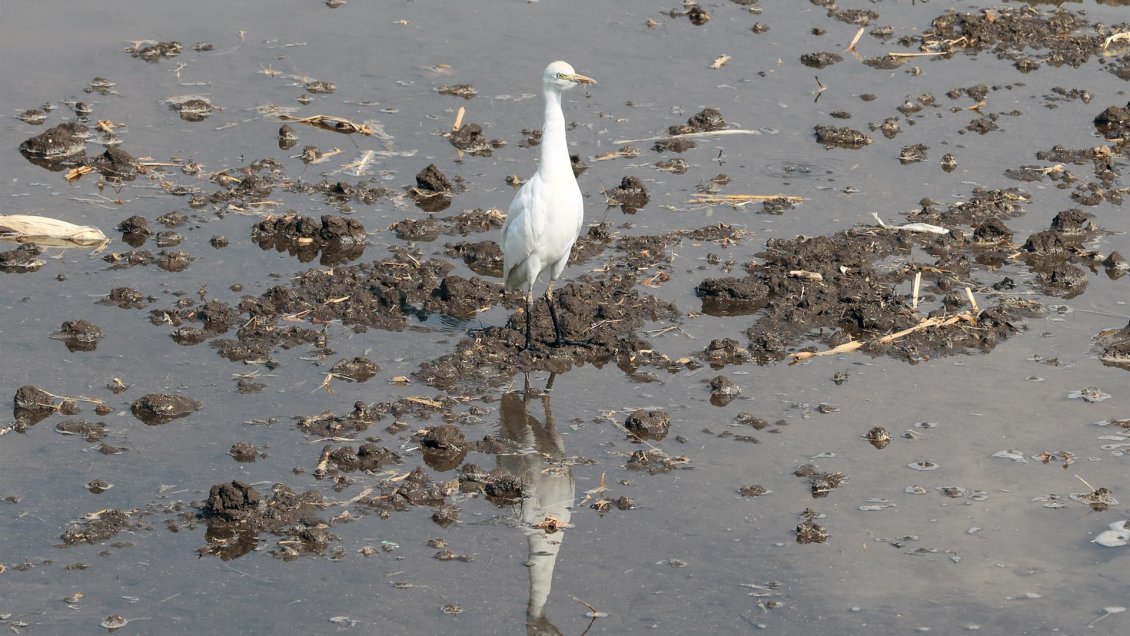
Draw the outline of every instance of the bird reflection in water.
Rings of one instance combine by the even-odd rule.
[[[558,634],[562,633],[546,617],[545,610],[552,584],[553,574],[575,498],[575,485],[571,466],[565,463],[564,443],[557,429],[551,410],[549,391],[552,387],[554,376],[550,375],[545,392],[531,390],[527,377],[525,391],[514,391],[501,396],[500,436],[516,444],[517,451],[497,457],[498,466],[508,470],[522,481],[523,495],[515,510],[519,517],[518,521],[528,541],[529,596],[526,623],[527,633],[531,635]],[[534,400],[539,400],[544,410],[544,422],[529,414],[527,408]]]

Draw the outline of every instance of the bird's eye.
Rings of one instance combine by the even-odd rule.
[[[565,79],[566,77],[567,76],[563,73],[558,73],[557,76],[558,79]]]

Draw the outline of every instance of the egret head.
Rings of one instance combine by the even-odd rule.
[[[577,74],[571,65],[563,61],[556,61],[549,65],[545,70],[543,76],[543,83],[547,88],[551,87],[559,91],[567,90],[579,84],[595,84],[596,81],[583,75]]]

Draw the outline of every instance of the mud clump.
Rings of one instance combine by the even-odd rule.
[[[401,502],[417,506],[421,505],[438,506],[444,503],[449,492],[447,484],[441,485],[433,481],[422,468],[417,467],[396,487],[392,494],[393,497]]]
[[[1023,206],[1031,197],[1028,193],[1017,188],[993,189],[978,187],[963,201],[956,202],[941,210],[938,204],[928,199],[923,199],[920,203],[921,207],[907,215],[909,221],[924,222],[951,227],[958,225],[976,226],[992,219],[1005,220],[1021,216],[1025,213]]]
[[[186,299],[181,299],[174,308],[156,309],[150,312],[150,321],[158,325],[170,324],[176,327],[171,334],[173,339],[179,344],[186,346],[198,344],[208,339],[226,332],[231,329],[239,316],[238,311],[225,303],[215,300],[211,300],[202,305],[194,305]],[[202,322],[202,327],[182,326],[185,321]],[[254,326],[244,326],[249,331],[253,331]]]
[[[123,149],[117,146],[111,146],[100,155],[87,162],[88,166],[94,169],[106,177],[118,180],[133,180],[138,173],[139,165],[136,159]]]
[[[526,492],[521,480],[508,470],[504,468],[496,468],[489,473],[483,472],[481,468],[473,464],[467,464],[461,469],[459,477],[460,491],[467,493],[481,493],[489,501],[497,506],[509,506],[519,503]]]
[[[363,225],[355,219],[328,215],[324,215],[318,220],[289,212],[280,217],[271,216],[257,224],[253,229],[252,238],[262,250],[273,249],[297,256],[301,262],[308,262],[321,252],[321,265],[334,265],[361,257],[367,238]]]
[[[451,182],[443,172],[434,164],[430,164],[415,176],[416,188],[409,188],[417,207],[428,212],[435,212],[446,209],[450,204],[453,190]]]
[[[228,453],[235,461],[242,463],[248,463],[256,461],[258,457],[258,451],[255,446],[247,442],[234,442]]]
[[[73,352],[80,351],[86,352],[95,350],[97,343],[103,336],[101,329],[89,321],[82,320],[63,321],[59,331],[55,332],[51,337],[64,341],[69,351]]]
[[[359,383],[364,382],[376,375],[379,370],[378,366],[366,357],[353,357],[355,358],[339,360],[331,368],[331,373],[335,376],[344,378]]]
[[[188,221],[187,217],[184,213],[174,210],[161,215],[156,220],[167,227],[173,228],[185,225]]]
[[[816,473],[808,475],[811,496],[814,498],[821,498],[825,497],[834,489],[839,487],[845,480],[845,476],[841,473],[816,472]]]
[[[180,118],[184,121],[196,123],[203,121],[208,118],[216,107],[208,100],[203,98],[195,97],[181,100],[170,103],[170,108],[177,112]]]
[[[478,278],[468,279],[455,275],[448,275],[443,278],[439,286],[425,304],[426,309],[461,318],[469,318],[482,309],[492,306],[502,298],[503,292],[501,287]]]
[[[965,49],[973,52],[987,50],[994,52],[1001,58],[1014,61],[1022,71],[1038,68],[1028,57],[1027,50],[1031,47],[1049,50],[1040,56],[1041,62],[1056,67],[1067,65],[1078,67],[1092,57],[1102,55],[1105,34],[1086,22],[1081,15],[1066,10],[1044,13],[1031,6],[986,10],[976,13],[949,12],[933,20],[930,29],[922,34],[920,44],[932,50],[954,52]]]
[[[317,516],[325,504],[320,495],[314,492],[298,493],[281,484],[274,484],[270,497],[265,498],[251,486],[239,481],[212,485],[207,501],[199,506],[201,517],[207,520],[206,545],[198,552],[229,560],[240,557],[254,549],[260,542],[259,535],[265,531],[280,538],[271,554],[286,561],[304,554],[324,554],[331,546],[336,537],[328,531],[329,525]]]
[[[525,325],[524,310],[513,314],[504,326],[484,328],[459,342],[456,352],[422,364],[415,376],[429,385],[443,388],[469,381],[493,383],[503,381],[518,371],[535,369],[565,371],[575,364],[587,362],[596,363],[612,359],[623,360],[622,368],[631,369],[636,363],[631,361],[634,352],[652,347],[633,335],[646,321],[674,315],[675,307],[632,289],[635,279],[613,276],[602,280],[567,285],[555,294],[558,316],[567,338],[586,338],[587,346],[565,346],[546,350],[542,344],[534,351],[519,351],[524,343]],[[548,312],[535,309],[532,319],[533,340],[537,343],[552,342],[554,332]]]
[[[314,472],[315,477],[320,479],[332,474],[359,471],[377,471],[387,466],[401,463],[401,457],[390,450],[375,443],[367,443],[362,445],[356,450],[351,446],[343,446],[335,448],[328,445],[324,447],[317,467]]]
[[[1101,349],[1100,359],[1104,365],[1130,370],[1130,323],[1121,329],[1105,330],[1096,335],[1094,340]]]
[[[200,408],[200,404],[192,399],[176,394],[147,394],[134,402],[131,406],[131,411],[135,417],[149,425],[160,425],[179,418],[186,417]]]
[[[691,23],[697,26],[701,26],[707,23],[711,18],[709,13],[699,5],[695,4],[691,8],[687,10],[686,14]]]
[[[703,299],[703,312],[712,315],[732,315],[742,313],[752,313],[759,303],[769,296],[770,290],[766,282],[755,277],[738,278],[734,276],[716,279],[707,279],[696,286],[696,294]]]
[[[838,147],[853,150],[861,148],[871,143],[871,139],[859,131],[846,127],[839,127],[820,125],[815,127],[815,137],[817,142],[827,147]]]
[[[688,119],[687,124],[683,125],[673,125],[668,128],[668,134],[673,135],[679,135],[695,133],[708,132],[725,129],[727,125],[720,111],[713,108],[706,108]]]
[[[1072,208],[1058,213],[1053,219],[1051,223],[1051,230],[1061,235],[1080,236],[1096,232],[1098,228],[1092,218],[1081,210],[1076,208]]]
[[[995,218],[987,220],[979,225],[974,229],[973,238],[976,242],[993,244],[1010,243],[1014,234],[1003,222]]]
[[[738,396],[741,392],[741,388],[735,384],[732,380],[722,374],[713,378],[709,381],[710,395],[710,401],[712,405],[720,407],[726,406]]]
[[[163,58],[171,58],[179,56],[183,49],[182,43],[175,41],[164,41],[158,42],[146,41],[137,42],[127,50],[134,57],[151,63],[155,63]]]
[[[712,340],[704,350],[701,356],[712,368],[719,369],[726,365],[738,365],[749,361],[751,357],[747,349],[741,347],[737,341],[730,338]]]
[[[85,156],[86,140],[90,133],[85,125],[74,123],[60,124],[22,142],[19,147],[20,152],[31,162],[52,171],[59,171],[82,163]]]
[[[29,125],[42,125],[46,120],[47,115],[43,110],[37,109],[29,109],[20,113],[16,116],[19,120]]]
[[[203,510],[204,515],[227,521],[246,521],[258,513],[262,498],[259,492],[251,486],[239,481],[233,481],[229,483],[215,484],[210,488],[208,498]]]
[[[625,213],[633,214],[648,203],[650,197],[639,178],[632,176],[625,176],[618,187],[605,193],[609,206],[619,206]]]
[[[296,146],[299,140],[299,136],[295,130],[287,124],[283,124],[279,129],[278,134],[278,144],[280,149],[284,150],[288,150]]]
[[[1045,268],[1037,269],[1037,281],[1048,292],[1069,299],[1079,296],[1085,291],[1088,282],[1087,273],[1081,269],[1065,262],[1057,262]]]
[[[864,438],[876,449],[881,450],[891,443],[892,438],[891,434],[885,427],[877,426],[869,430]]]
[[[448,234],[458,234],[464,236],[473,233],[486,232],[501,229],[505,220],[505,213],[497,209],[485,209],[475,208],[450,217],[445,217],[441,220],[449,226],[444,232]]]
[[[829,535],[827,529],[814,520],[823,516],[818,513],[810,509],[806,509],[801,515],[802,520],[797,526],[795,530],[797,543],[802,544],[823,543],[827,541]]]
[[[796,207],[796,202],[786,197],[776,197],[762,202],[762,207],[761,212],[765,214],[776,215],[781,215],[790,210]]]
[[[1102,260],[1103,266],[1107,269],[1108,273],[1113,279],[1121,276],[1130,269],[1130,262],[1117,251],[1113,251]]]
[[[68,419],[56,424],[55,430],[62,435],[72,435],[79,436],[88,442],[93,443],[98,441],[104,438],[108,432],[105,423],[101,422],[95,423],[81,419]]]
[[[421,220],[411,219],[404,219],[390,226],[389,229],[393,231],[400,240],[411,241],[429,242],[435,240],[443,230],[443,224],[434,219],[425,219]]]
[[[660,449],[656,448],[645,450],[639,450],[633,451],[625,463],[625,469],[646,472],[653,475],[668,472],[684,465],[690,461],[686,456],[669,456]]]
[[[913,144],[902,148],[898,157],[901,164],[904,165],[925,161],[928,157],[928,148],[923,144]]]
[[[42,249],[34,243],[21,244],[14,249],[0,252],[0,271],[7,273],[25,273],[38,271],[46,263],[41,259]]]
[[[480,125],[473,123],[465,123],[457,130],[448,133],[449,142],[455,147],[472,155],[490,157],[494,150],[505,146],[505,141],[498,139],[488,139],[484,134]]]
[[[437,471],[447,471],[458,467],[466,456],[470,448],[462,431],[456,426],[449,424],[445,424],[429,429],[419,437],[419,442],[422,448],[423,459],[430,468]]]
[[[843,61],[843,57],[839,54],[827,52],[819,52],[815,53],[804,54],[800,56],[801,63],[806,66],[812,68],[821,69],[833,64]]]
[[[675,174],[685,174],[689,167],[686,161],[680,158],[669,160],[663,160],[659,161],[654,164],[657,169],[666,170]]]
[[[361,445],[358,449],[357,455],[361,469],[370,471],[379,470],[387,466],[401,464],[401,457],[396,453],[386,448],[374,443],[367,443]]]
[[[706,279],[696,287],[705,312],[724,315],[759,311],[759,318],[748,331],[750,352],[759,363],[783,358],[789,348],[812,336],[834,347],[850,339],[865,340],[915,327],[922,319],[901,294],[895,293],[893,285],[906,278],[907,273],[882,273],[874,267],[876,262],[896,256],[905,257],[916,243],[940,257],[938,263],[949,263],[953,253],[969,248],[965,242],[951,235],[921,235],[883,230],[847,230],[830,236],[768,240],[765,252],[757,255],[765,261],[751,266],[747,278]],[[888,345],[868,344],[864,349],[876,353],[883,352],[912,360],[934,354],[951,354],[970,349],[988,350],[1016,331],[1010,319],[1022,317],[1026,303],[1001,300],[1002,305],[982,311],[974,328],[958,326],[914,332]],[[970,218],[980,215],[973,210],[962,210]],[[819,274],[819,282],[813,283],[813,274]]]
[[[147,219],[138,215],[134,215],[129,217],[118,224],[117,229],[127,236],[123,237],[123,240],[132,246],[137,247],[145,242],[146,237],[151,236],[151,231]]]
[[[420,171],[415,177],[417,185],[417,189],[434,193],[450,193],[452,189],[451,183],[444,173],[434,164],[429,164],[426,168]]]
[[[494,241],[484,241],[476,243],[461,242],[446,246],[447,256],[459,258],[474,272],[483,276],[502,277],[503,257],[500,246]]]
[[[662,410],[639,409],[630,414],[625,421],[624,425],[630,434],[642,440],[663,440],[667,435],[670,428],[670,418],[666,411]]]
[[[441,85],[435,90],[439,94],[460,97],[467,100],[474,98],[477,94],[477,90],[470,84],[458,84],[454,85]]]
[[[352,432],[360,432],[368,429],[369,425],[378,419],[374,417],[357,418],[340,416],[327,411],[316,415],[299,418],[298,428],[308,435],[315,435],[321,437],[334,437],[343,436]],[[368,414],[366,409],[361,409],[361,412]]]
[[[1094,120],[1094,124],[1097,130],[1107,138],[1114,138],[1125,139],[1130,137],[1130,102],[1124,107],[1110,106],[1097,116]]]
[[[1080,210],[1074,208],[1062,211],[1055,216],[1049,229],[1032,234],[1023,245],[1024,260],[1030,269],[1036,273],[1036,280],[1046,293],[1072,299],[1085,291],[1088,281],[1086,272],[1070,263],[1083,253],[1082,243],[1097,232],[1098,228],[1091,217]]]
[[[218,334],[226,332],[232,327],[238,318],[238,314],[233,307],[219,301],[213,300],[207,302],[202,306],[189,312],[190,317],[203,322],[204,330],[210,334]]]
[[[83,521],[72,525],[61,536],[64,545],[71,546],[82,544],[97,544],[106,541],[132,526],[130,514],[124,511],[110,508],[86,516]]]
[[[17,389],[14,398],[14,408],[36,411],[52,411],[56,408],[54,404],[54,396],[43,390],[30,385],[26,385]]]
[[[461,449],[467,448],[466,440],[461,430],[456,426],[448,424],[444,424],[427,430],[419,439],[420,444],[425,448],[438,450]]]
[[[195,258],[181,251],[171,252],[162,251],[154,260],[155,263],[160,269],[171,272],[180,272],[185,270]]]
[[[683,153],[698,146],[693,140],[680,138],[668,139],[658,141],[653,145],[653,149],[657,152],[668,152]]]

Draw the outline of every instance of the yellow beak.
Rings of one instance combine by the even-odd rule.
[[[596,80],[583,75],[577,74],[566,74],[566,79],[583,84],[597,84]]]

